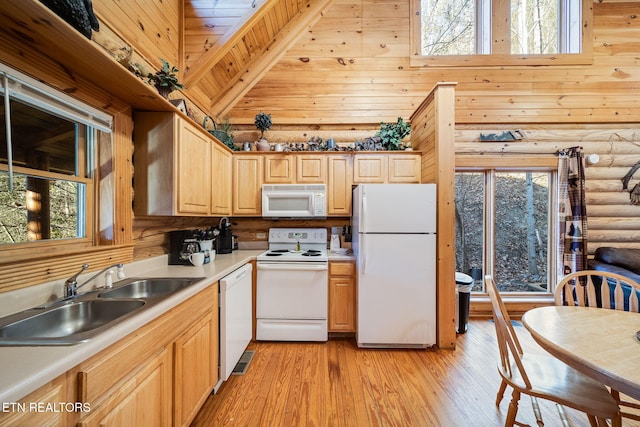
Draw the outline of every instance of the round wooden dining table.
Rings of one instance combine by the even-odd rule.
[[[565,306],[538,307],[526,312],[522,319],[524,325],[538,344],[553,356],[586,375],[636,399],[640,399],[640,341],[636,335],[640,328],[640,313],[598,308]]]

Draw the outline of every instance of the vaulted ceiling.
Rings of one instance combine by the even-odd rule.
[[[244,94],[248,92],[273,65],[277,62],[305,31],[322,17],[325,11],[333,4],[334,0],[192,0],[185,2],[184,21],[184,83],[187,94],[199,107],[217,117],[224,116]]]

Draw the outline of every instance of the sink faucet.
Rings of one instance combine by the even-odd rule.
[[[105,268],[94,275],[80,285],[77,284],[77,278],[83,271],[90,266],[87,264],[83,264],[79,272],[65,281],[64,292],[65,298],[76,296],[79,289],[92,281],[97,277],[113,268],[117,268],[117,275],[118,279],[124,279],[125,277],[122,263],[117,263]]]

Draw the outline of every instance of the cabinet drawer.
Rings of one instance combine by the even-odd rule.
[[[355,264],[351,262],[331,262],[329,266],[329,274],[332,276],[353,276],[355,268]]]

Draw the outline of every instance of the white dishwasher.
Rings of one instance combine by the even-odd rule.
[[[252,264],[246,264],[220,280],[219,285],[219,368],[220,379],[215,387],[214,392],[217,391],[222,382],[227,380],[252,338]]]

